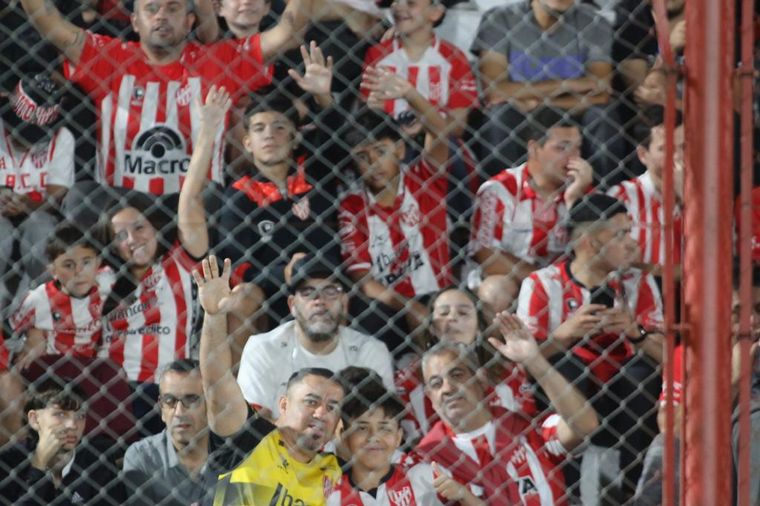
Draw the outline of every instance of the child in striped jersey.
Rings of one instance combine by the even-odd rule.
[[[111,272],[100,270],[101,261],[99,250],[92,239],[73,224],[64,222],[58,226],[46,246],[46,252],[49,262],[47,269],[53,279],[47,283],[39,286],[28,293],[21,306],[11,318],[11,325],[16,334],[25,335],[26,340],[17,364],[25,370],[38,357],[44,354],[70,354],[91,358],[95,356],[101,341],[101,312],[104,298],[110,289],[112,278]]]
[[[339,433],[340,453],[349,459],[339,486],[332,492],[327,501],[327,506],[360,505],[394,506],[399,504],[436,506],[457,499],[463,505],[482,504],[469,490],[432,465],[422,462],[393,463],[394,457],[401,444],[403,431],[400,425],[405,409],[399,398],[385,389],[380,378],[369,371],[354,367],[350,367],[339,373],[346,384],[347,397],[341,408],[342,426]]]

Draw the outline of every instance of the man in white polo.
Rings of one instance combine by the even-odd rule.
[[[288,321],[267,333],[250,337],[243,351],[238,377],[238,381],[246,401],[262,414],[275,420],[278,416],[277,400],[284,393],[286,384],[292,373],[306,367],[320,367],[336,372],[350,365],[365,367],[376,371],[382,378],[387,388],[393,389],[393,377],[391,356],[385,344],[375,338],[353,330],[343,325],[347,315],[348,301],[346,286],[342,283],[337,261],[332,262],[317,255],[308,255],[294,264],[290,286],[291,294],[288,298],[288,304],[294,320]]]

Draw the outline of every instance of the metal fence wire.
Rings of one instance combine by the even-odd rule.
[[[426,504],[660,504],[662,491],[664,323],[662,294],[666,214],[673,223],[675,280],[681,273],[684,134],[679,111],[674,130],[664,126],[665,76],[650,2],[546,0],[496,2],[420,0],[134,0],[7,0],[0,8],[0,313],[0,504]],[[682,62],[686,35],[683,1],[666,1],[670,47]],[[663,204],[666,137],[673,138],[673,210]],[[680,412],[681,352],[677,346],[674,359],[676,417]]]

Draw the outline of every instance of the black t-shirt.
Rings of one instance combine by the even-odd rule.
[[[124,504],[127,499],[124,487],[118,479],[119,470],[109,455],[111,448],[106,442],[84,440],[77,448],[73,463],[69,472],[64,476],[60,487],[56,488],[50,475],[31,466],[31,461],[34,445],[31,441],[5,448],[0,454],[0,504],[27,505],[46,505],[65,506],[77,504],[104,505]]]

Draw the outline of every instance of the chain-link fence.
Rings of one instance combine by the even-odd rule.
[[[8,0],[1,8],[0,264],[0,503],[5,504],[619,504],[660,504],[663,486],[665,333],[662,291],[665,264],[681,278],[684,136],[680,111],[672,128],[665,126],[666,76],[675,70],[661,60],[651,2],[550,0],[487,2],[324,0],[153,0],[85,2],[62,0]],[[686,34],[683,1],[666,1],[670,47],[682,64]],[[675,406],[679,418],[682,352],[675,348]],[[666,230],[673,230],[674,251],[666,251]],[[673,139],[673,159],[666,161],[666,139]],[[662,199],[665,191],[675,194],[673,210]],[[680,82],[675,107],[682,110]]]

